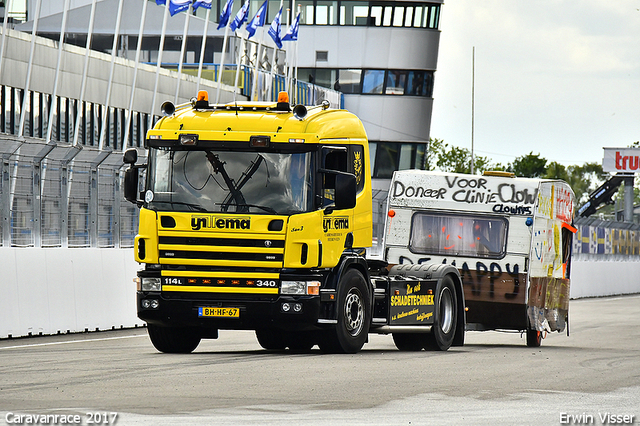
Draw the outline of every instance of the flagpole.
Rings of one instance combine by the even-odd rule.
[[[276,57],[278,49],[278,47],[274,39],[274,49],[271,66],[271,71],[270,75],[271,79],[270,93],[270,97],[273,101],[274,97],[274,80],[276,61]],[[280,13],[280,20],[281,18],[281,13],[283,6],[283,0],[281,0],[280,4],[280,8],[278,13]],[[280,36],[278,32],[278,34],[277,33],[279,39]],[[279,29],[279,24],[278,27]]]
[[[165,2],[165,8],[161,33],[157,63],[155,77],[155,81],[150,114],[148,127],[151,128],[153,124],[153,119],[155,111],[156,102],[158,86],[159,76],[159,72],[162,62],[162,58],[163,54],[166,29],[169,13],[169,6],[168,2]]]
[[[178,98],[180,87],[182,71],[187,38],[187,34],[191,12],[191,3],[186,11],[185,24],[184,23],[183,36],[181,46],[180,57],[178,71],[178,76],[176,86],[176,91],[174,99],[174,104],[178,104]]]
[[[300,15],[300,4],[298,7],[298,13],[289,28],[286,34],[282,37],[281,41],[291,41],[296,43],[295,47],[290,46],[286,48],[287,78],[287,91],[290,95],[290,99],[295,103],[297,95],[297,83],[294,79],[293,73],[294,69],[294,60],[297,61],[297,45]],[[294,52],[295,54],[295,60],[294,57]]]
[[[285,47],[285,86],[287,93],[289,93],[290,85],[290,74],[289,67],[290,63],[289,52],[289,47],[288,45],[286,49]],[[286,20],[286,24],[287,28],[289,28],[291,20],[291,9],[287,7]]]
[[[117,54],[117,50],[120,28],[121,18],[122,16],[123,0],[119,0],[115,31],[111,57],[110,73],[108,82],[107,93],[103,113],[100,137],[99,140],[99,149],[103,151],[104,147],[106,134],[106,123],[109,112],[110,100],[113,81],[113,77],[115,65],[115,58]]]
[[[36,14],[33,22],[31,44],[30,55],[27,69],[27,73],[25,82],[25,86],[20,114],[20,120],[18,134],[18,138],[22,138],[25,124],[26,116],[25,109],[26,111],[26,103],[28,98],[31,75],[34,55],[37,29],[41,6],[41,0],[37,0],[36,7]]]
[[[88,71],[89,54],[95,18],[95,13],[97,0],[92,0],[92,4],[91,9],[87,35],[87,39],[85,47],[85,54],[83,72],[81,87],[76,114],[74,134],[73,145],[78,147],[79,143],[80,120],[81,118],[82,105],[86,88],[86,84]]]
[[[128,111],[126,124],[124,137],[122,145],[123,150],[127,146],[129,137],[132,114],[133,105],[136,87],[142,41],[144,31],[147,7],[149,2],[147,0],[143,0],[143,7],[141,17],[141,23],[139,28],[139,32],[136,51],[134,70],[134,74],[132,84]]]
[[[241,63],[244,51],[246,47],[246,41],[243,33],[241,31],[240,35],[241,41],[240,48],[238,54],[238,58],[236,66],[236,71],[234,87],[234,100],[235,102],[237,91],[238,91],[239,75],[240,75]]]
[[[294,70],[294,91],[296,102],[297,104],[297,97],[298,75],[298,48],[299,44],[297,40],[295,41]],[[302,13],[301,12],[301,5],[298,5],[298,14]]]
[[[271,70],[270,76],[271,80],[270,96],[273,101],[274,91],[274,80],[275,72],[276,60],[277,50],[278,50],[277,46],[274,46],[274,50],[272,58],[271,69]]]
[[[222,82],[221,83],[222,70],[224,66],[224,56],[225,56],[228,39],[229,27],[228,23],[226,24],[224,34],[222,51],[221,54],[220,65],[218,71],[218,76],[217,81],[218,85],[216,95],[216,104],[220,103],[219,102],[220,96],[220,89]]]
[[[258,101],[259,99],[257,92],[258,77],[260,61],[260,56],[264,35],[264,29],[261,25],[261,35],[259,39],[257,50],[255,69],[254,73],[254,77],[251,94],[251,100],[254,100],[254,93],[255,95],[255,100]]]
[[[199,62],[198,75],[196,93],[199,91],[201,77],[206,44],[208,32],[208,27],[210,18],[210,14],[211,10],[208,7],[206,14],[203,35],[203,39],[201,45],[200,58]]]
[[[47,131],[45,139],[46,143],[50,142],[52,133],[54,113],[56,109],[56,99],[58,91],[58,85],[62,54],[66,27],[67,18],[68,16],[69,0],[65,0],[63,8],[63,14],[60,34],[59,41],[57,61],[54,79],[54,86],[51,101],[51,105],[49,109],[49,114],[47,126]]]

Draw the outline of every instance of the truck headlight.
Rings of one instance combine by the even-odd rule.
[[[320,282],[318,281],[281,281],[281,294],[294,295],[319,295]]]
[[[161,291],[161,280],[160,278],[150,277],[142,277],[141,280],[141,290],[144,291]]]

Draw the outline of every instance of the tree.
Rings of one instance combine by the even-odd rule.
[[[532,178],[541,177],[545,175],[547,168],[547,159],[540,157],[540,154],[534,154],[531,152],[525,156],[517,157],[511,165],[511,171],[520,177],[528,177]]]
[[[466,173],[470,173],[471,153],[468,149],[454,146],[450,146],[440,139],[430,139],[430,142],[427,154],[426,165],[427,170],[439,170],[445,172]],[[489,158],[475,155],[474,158],[474,173],[481,173],[486,170],[492,170],[493,166]]]

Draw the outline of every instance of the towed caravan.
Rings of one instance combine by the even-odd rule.
[[[567,183],[557,180],[518,178],[503,172],[489,172],[482,176],[411,170],[394,172],[388,199],[388,215],[385,232],[385,259],[391,264],[401,264],[405,270],[417,269],[422,264],[442,263],[456,266],[462,278],[467,312],[467,330],[518,330],[526,333],[527,346],[539,346],[544,332],[567,330],[571,264],[571,239],[576,230],[572,225],[575,200],[574,193]]]

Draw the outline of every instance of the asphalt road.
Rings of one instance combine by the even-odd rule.
[[[519,333],[467,332],[467,345],[444,352],[398,352],[390,336],[372,335],[362,351],[355,355],[325,355],[314,349],[311,354],[271,353],[261,349],[252,332],[221,331],[219,340],[204,340],[193,355],[169,355],[156,352],[143,329],[4,340],[0,340],[0,424],[29,424],[30,415],[65,416],[44,424],[83,424],[152,425],[256,424],[265,425],[294,424],[330,425],[355,424],[413,425],[432,424],[540,425],[585,424],[640,424],[640,295],[608,298],[573,300],[570,306],[570,336],[556,333],[548,336],[540,348],[527,348]]]

